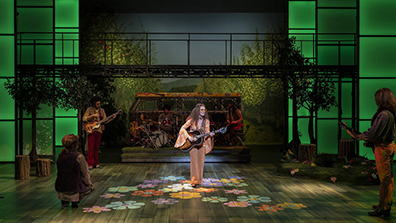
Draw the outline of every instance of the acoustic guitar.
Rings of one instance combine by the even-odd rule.
[[[345,129],[350,131],[353,136],[351,137],[356,138],[357,135],[361,134],[361,132],[356,131],[353,129],[349,127],[348,127],[346,123],[341,121],[338,121],[339,124],[342,129]],[[374,151],[374,143],[372,142],[367,142],[363,143],[364,146],[370,148],[372,148]]]
[[[204,138],[212,133],[219,133],[223,134],[227,132],[227,127],[223,127],[215,131],[208,133],[202,134],[202,131],[200,130],[199,129],[191,132],[188,132],[189,136],[194,137],[197,139],[196,141],[192,142],[191,141],[187,139],[186,141],[179,149],[184,152],[188,152],[193,148],[202,146],[204,141]]]
[[[120,109],[119,111],[107,117],[106,118],[99,121],[90,122],[85,124],[84,127],[85,131],[89,134],[93,133],[94,131],[100,127],[101,127],[101,124],[108,121],[110,119],[115,115],[121,114],[124,112]]]

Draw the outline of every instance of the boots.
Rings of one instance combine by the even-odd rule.
[[[383,215],[385,217],[389,217],[390,215],[390,213],[391,209],[384,210],[376,209],[372,212],[368,212],[368,215],[373,216],[379,217]]]
[[[78,208],[78,203],[80,202],[72,202],[72,208]]]
[[[61,210],[66,209],[64,208],[68,208],[70,202],[61,200]]]

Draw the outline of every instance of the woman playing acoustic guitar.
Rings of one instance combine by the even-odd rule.
[[[358,140],[363,140],[367,142],[373,142],[374,146],[374,152],[376,165],[379,177],[381,182],[379,198],[379,205],[373,205],[374,211],[367,213],[371,216],[384,216],[389,217],[393,200],[393,190],[394,186],[393,169],[393,163],[396,147],[394,141],[396,138],[396,126],[395,122],[396,102],[395,96],[391,90],[387,88],[381,88],[375,92],[375,101],[378,107],[377,111],[372,118],[371,123],[371,128],[367,131],[360,134],[348,131],[350,135]]]
[[[204,104],[198,103],[192,111],[186,120],[186,123],[181,127],[178,138],[175,144],[175,147],[178,148],[182,147],[188,139],[191,142],[198,140],[198,139],[190,135],[187,129],[190,128],[190,132],[197,130],[201,130],[202,133],[210,133],[210,122]],[[195,187],[202,183],[203,177],[203,173],[205,158],[205,154],[209,154],[213,147],[213,135],[216,134],[212,132],[204,138],[202,145],[196,146],[190,150],[190,164],[191,186]]]

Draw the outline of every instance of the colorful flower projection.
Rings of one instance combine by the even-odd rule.
[[[138,209],[145,205],[145,203],[134,201],[126,201],[122,202],[112,202],[108,205],[106,205],[107,208],[111,208],[115,210],[126,210],[127,208],[130,209]]]
[[[227,203],[223,203],[229,207],[236,207],[241,208],[250,206],[253,205],[245,201],[231,201]]]
[[[146,190],[142,191],[135,191],[130,195],[136,196],[145,197],[160,196],[164,194],[164,192],[163,191],[149,190]]]
[[[308,207],[300,203],[292,203],[286,202],[283,204],[279,204],[277,205],[281,208],[287,209],[286,208],[294,209],[299,209]]]
[[[228,198],[226,197],[210,196],[212,197],[206,197],[202,198],[202,201],[207,202],[214,203],[227,202],[228,200]]]
[[[120,186],[118,187],[110,187],[108,190],[108,191],[113,193],[117,192],[122,193],[126,193],[131,191],[135,191],[139,189],[135,186]]]
[[[87,212],[100,213],[103,211],[110,211],[112,210],[106,207],[94,206],[90,208],[83,208],[83,212]]]
[[[174,184],[167,187],[175,190],[178,191],[182,191],[184,189],[191,190],[195,189],[190,185],[192,184]]]
[[[121,193],[112,194],[108,193],[104,195],[100,195],[100,197],[109,198],[121,198],[121,196],[125,196],[125,194],[119,194]]]
[[[179,202],[178,200],[170,198],[171,199],[167,199],[159,198],[161,199],[157,199],[150,202],[154,202],[152,203],[159,205],[166,204],[170,204],[168,205],[174,204]]]
[[[126,192],[133,192],[129,195],[142,198],[158,197],[151,200],[152,203],[156,205],[171,205],[179,203],[179,199],[187,200],[200,197],[202,202],[223,204],[231,208],[242,208],[252,206],[252,204],[268,203],[272,201],[270,197],[255,195],[240,195],[249,193],[245,190],[239,190],[238,187],[245,187],[249,185],[244,182],[244,177],[236,176],[231,176],[228,178],[215,179],[217,178],[204,178],[202,186],[206,187],[195,188],[191,187],[190,181],[181,176],[169,176],[151,180],[144,180],[141,184],[134,186],[127,186],[109,187],[108,192],[99,197],[107,199],[114,198],[122,198],[127,196]],[[85,212],[101,213],[103,211],[137,209],[144,207],[146,203],[138,201],[132,200],[130,201],[122,201],[112,202],[104,207],[99,206],[95,206],[87,208],[83,208]],[[276,212],[287,209],[297,209],[306,208],[305,205],[298,203],[287,203],[275,205],[264,204],[259,206],[255,206],[259,211],[268,212]],[[161,184],[168,184],[169,181],[177,182],[178,181],[182,183],[168,185],[161,189],[155,190],[153,189],[139,190],[139,188],[153,188]],[[202,197],[202,193],[221,193],[224,191],[225,194],[231,194],[227,197],[217,196],[212,196]],[[224,186],[233,186],[234,188],[227,190],[215,189]],[[160,196],[164,196],[165,193],[169,193],[169,198],[157,198]],[[230,201],[228,197],[236,196],[236,200]],[[333,176],[332,181],[337,180]]]
[[[179,192],[177,193],[170,193],[170,197],[173,198],[188,199],[201,197],[201,195],[199,193],[195,192]]]
[[[271,199],[268,197],[262,197],[258,195],[249,195],[247,196],[239,196],[237,197],[237,201],[247,201],[249,203],[254,203],[267,202],[271,202]]]
[[[247,193],[246,190],[242,190],[235,189],[231,190],[225,190],[225,193],[232,193],[238,195],[236,194]]]
[[[181,176],[169,176],[167,177],[160,177],[161,180],[176,181],[186,180],[185,177]]]
[[[264,205],[257,207],[257,206],[254,208],[258,208],[258,211],[266,211],[277,212],[279,210],[284,210],[284,208],[282,208],[276,205],[272,206],[268,205]]]

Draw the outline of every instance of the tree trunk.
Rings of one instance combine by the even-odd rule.
[[[310,112],[309,121],[308,132],[310,139],[310,143],[312,144],[316,144],[316,139],[314,137],[314,128],[313,113],[315,112],[311,111]]]
[[[29,155],[30,155],[30,160],[34,163],[35,163],[38,157],[36,147],[36,110],[32,112],[32,149]]]
[[[78,109],[78,115],[77,113],[78,119],[78,134],[80,137],[79,141],[80,145],[78,149],[78,151],[84,155],[85,157],[84,151],[85,153],[85,138],[83,136],[84,132],[82,119],[83,113],[82,114],[82,109]]]
[[[296,80],[297,79],[293,78],[293,95],[292,99],[293,107],[292,109],[293,113],[293,132],[293,136],[294,148],[297,148],[299,140],[298,127],[298,122],[297,105],[297,94]]]

